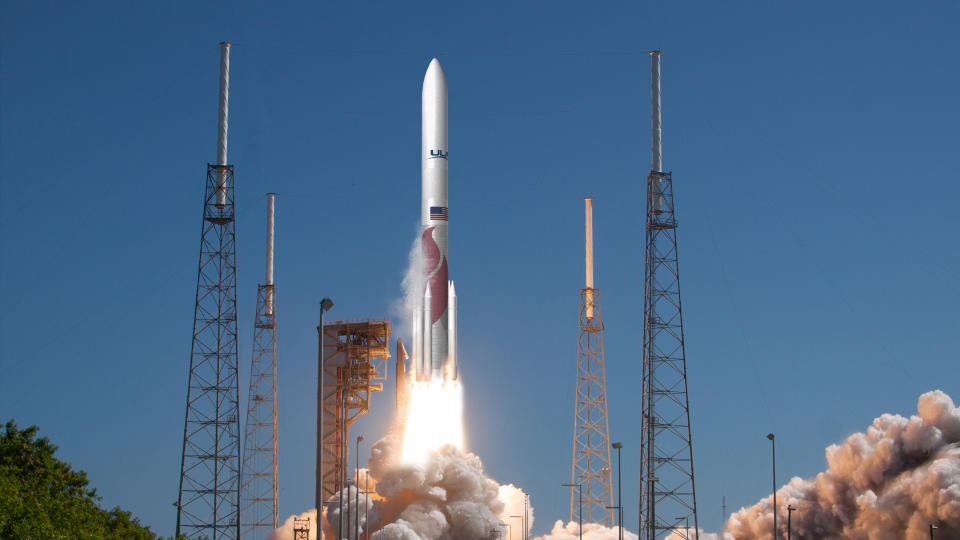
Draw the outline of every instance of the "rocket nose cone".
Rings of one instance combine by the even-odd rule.
[[[445,75],[439,61],[435,58],[433,58],[430,63],[426,72],[424,80],[424,85],[426,86],[432,84],[443,84],[445,87]]]

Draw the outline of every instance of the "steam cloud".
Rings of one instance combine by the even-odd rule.
[[[828,469],[811,479],[792,478],[788,484],[777,491],[778,527],[786,538],[787,504],[797,508],[792,517],[792,536],[797,539],[918,540],[929,538],[929,524],[936,524],[936,538],[960,538],[960,410],[945,392],[936,390],[923,394],[918,401],[918,414],[907,418],[894,414],[882,414],[865,432],[852,435],[842,444],[829,446],[826,451]],[[724,537],[741,540],[764,539],[771,537],[773,517],[771,496],[733,514],[727,522]]]
[[[579,540],[579,527],[577,522],[569,522],[565,526],[561,520],[557,520],[549,534],[532,539],[535,540]],[[583,524],[583,540],[619,540],[619,530],[615,527],[607,527],[601,524],[589,523]],[[638,535],[624,529],[622,537],[626,540],[638,540]]]
[[[494,540],[501,537],[500,523],[509,521],[509,515],[523,515],[525,494],[514,485],[502,485],[485,475],[481,461],[476,455],[447,446],[431,454],[424,467],[399,463],[400,441],[392,433],[372,446],[369,462],[369,490],[377,492],[369,498],[351,486],[344,493],[345,502],[343,511],[350,514],[350,539],[358,538],[352,531],[355,520],[359,520],[361,537],[366,534],[365,513],[369,513],[371,540]],[[338,493],[327,502],[324,524],[326,538],[336,538],[340,510]],[[270,540],[293,540],[293,515],[283,525],[271,534]],[[514,520],[514,538],[520,538],[519,520]],[[528,505],[528,528],[533,525],[533,509]],[[359,485],[364,488],[366,471],[361,470]],[[315,510],[296,517],[311,517],[315,524]],[[358,498],[359,516],[350,508]]]
[[[402,335],[412,336],[413,324],[412,315],[416,307],[422,303],[423,293],[423,264],[422,247],[418,224],[416,233],[408,255],[408,265],[402,281],[403,296],[392,303],[390,311],[398,329]]]
[[[894,414],[882,414],[864,431],[826,449],[827,470],[810,479],[793,478],[777,492],[779,535],[786,537],[786,505],[797,507],[792,517],[792,536],[797,539],[840,540],[922,540],[929,537],[929,524],[937,525],[937,538],[960,538],[960,410],[946,393],[936,389],[919,397],[917,414],[907,418]],[[523,491],[511,485],[501,485],[486,476],[478,456],[447,446],[432,454],[424,467],[400,464],[399,440],[393,433],[372,446],[370,461],[370,490],[377,492],[369,498],[359,494],[361,534],[365,534],[364,509],[369,512],[373,540],[492,540],[499,537],[498,525],[523,512]],[[722,534],[699,532],[701,540],[749,540],[770,538],[773,520],[772,497],[768,497],[731,515]],[[577,523],[556,522],[550,533],[535,540],[574,540],[579,538]],[[618,529],[597,524],[583,524],[584,540],[616,540]],[[328,522],[337,523],[339,497],[334,495],[325,509],[326,538],[337,537]],[[293,540],[293,515],[269,537],[273,540]],[[638,535],[624,530],[624,539],[636,540]],[[684,538],[683,531],[674,531],[669,540]],[[360,485],[364,486],[366,471],[360,470]],[[315,518],[315,510],[297,516]],[[531,506],[527,523],[534,524]],[[351,487],[349,501],[358,495]],[[515,539],[520,536],[517,526],[513,531]]]

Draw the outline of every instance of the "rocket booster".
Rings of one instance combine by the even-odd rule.
[[[457,379],[455,289],[449,278],[448,239],[448,102],[445,76],[438,60],[433,59],[430,63],[424,79],[422,91],[422,133],[421,240],[423,267],[423,293],[421,306],[414,310],[414,333],[417,380]]]

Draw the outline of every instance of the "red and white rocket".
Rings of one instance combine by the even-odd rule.
[[[422,87],[422,156],[421,242],[423,267],[423,299],[415,309],[413,329],[414,358],[417,380],[452,380],[458,378],[456,351],[456,298],[454,284],[449,279],[448,236],[448,100],[445,76],[438,60],[433,59],[427,70]]]

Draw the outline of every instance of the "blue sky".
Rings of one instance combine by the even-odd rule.
[[[420,83],[433,56],[442,61],[450,91],[450,263],[458,294],[469,442],[493,477],[531,492],[538,533],[567,513],[570,468],[578,293],[582,282],[583,196],[595,197],[596,282],[603,299],[611,438],[623,441],[625,522],[636,528],[644,184],[649,165],[649,49],[663,49],[664,166],[674,172],[700,524],[719,529],[721,489],[731,511],[769,494],[769,430],[778,435],[778,475],[810,476],[824,468],[823,450],[884,412],[912,413],[919,393],[938,387],[959,398],[960,277],[957,151],[960,10],[955,3],[636,3],[315,3],[263,4],[181,3],[7,3],[0,18],[0,369],[0,417],[38,426],[61,447],[61,457],[86,470],[107,505],[128,508],[159,533],[173,533],[205,164],[215,159],[218,41],[232,41],[230,155],[237,177],[241,388],[246,389],[256,284],[263,279],[265,192],[277,191],[281,515],[311,507],[317,303],[325,295],[337,302],[331,318],[392,316],[419,212]],[[375,396],[374,411],[357,428],[372,438],[382,433],[393,412],[393,390]]]

